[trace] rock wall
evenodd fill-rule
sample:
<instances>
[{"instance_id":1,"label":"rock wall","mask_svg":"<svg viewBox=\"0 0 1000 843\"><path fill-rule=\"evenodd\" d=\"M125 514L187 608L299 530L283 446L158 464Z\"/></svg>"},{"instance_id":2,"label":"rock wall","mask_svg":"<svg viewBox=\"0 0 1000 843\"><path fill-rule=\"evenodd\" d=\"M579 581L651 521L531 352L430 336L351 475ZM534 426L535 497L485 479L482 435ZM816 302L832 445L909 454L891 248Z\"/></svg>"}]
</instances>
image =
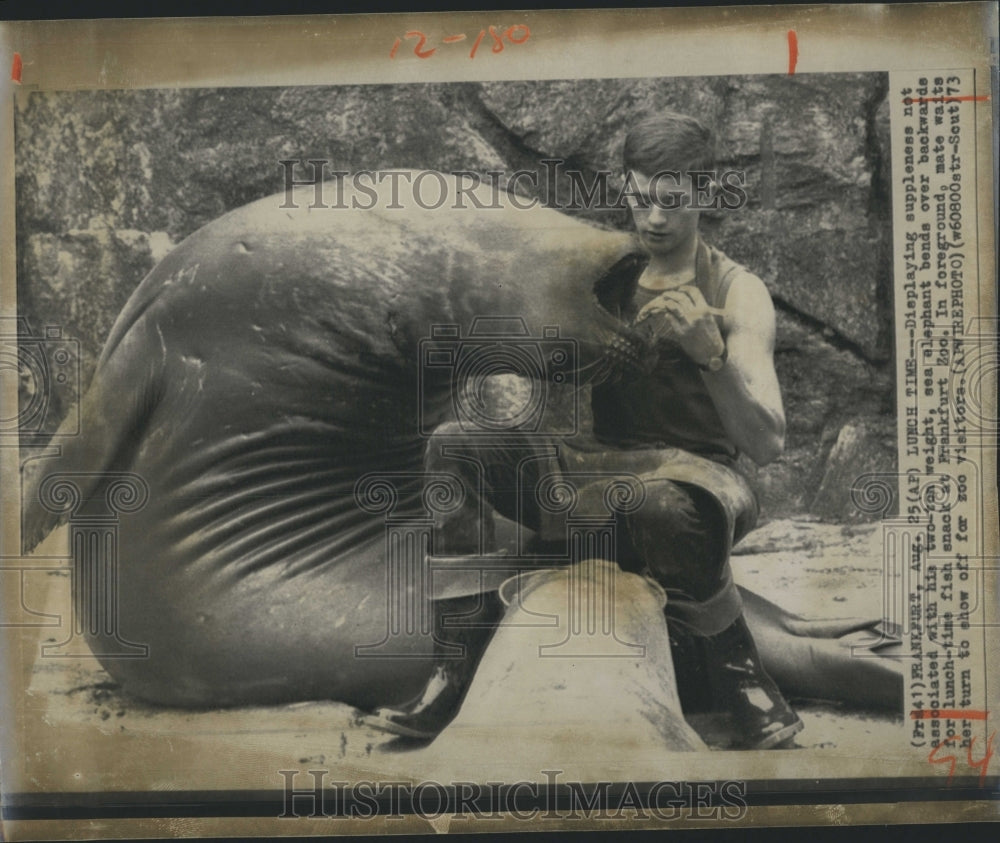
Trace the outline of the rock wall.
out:
<instances>
[{"instance_id":1,"label":"rock wall","mask_svg":"<svg viewBox=\"0 0 1000 843\"><path fill-rule=\"evenodd\" d=\"M171 246L223 212L284 188L282 159L327 159L331 170L406 168L536 171L546 184L544 159L559 158L591 180L599 170L618 169L625 130L639 118L662 107L695 114L718 130L721 167L745 170L749 205L738 212L705 214L705 237L764 278L778 310L777 367L788 415L787 453L766 469L751 467L768 517L808 513L831 519L861 518L850 502L849 484L862 473L893 471L896 465L892 349L888 117L884 74L822 75L371 86L117 91L20 95L16 106L18 308L37 336L50 325L79 341L81 381L88 382L106 335L130 292ZM43 427L51 431L77 395L71 383L52 402ZM573 211L607 227L627 227L623 211ZM562 170L555 189L569 190Z\"/></svg>"}]
</instances>

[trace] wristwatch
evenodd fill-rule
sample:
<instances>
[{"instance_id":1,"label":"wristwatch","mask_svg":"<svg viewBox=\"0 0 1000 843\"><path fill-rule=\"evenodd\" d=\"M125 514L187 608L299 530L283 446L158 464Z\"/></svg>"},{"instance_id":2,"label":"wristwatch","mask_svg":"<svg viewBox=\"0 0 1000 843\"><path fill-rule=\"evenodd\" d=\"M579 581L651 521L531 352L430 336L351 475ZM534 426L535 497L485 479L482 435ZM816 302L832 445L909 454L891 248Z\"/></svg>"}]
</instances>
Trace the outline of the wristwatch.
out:
<instances>
[{"instance_id":1,"label":"wristwatch","mask_svg":"<svg viewBox=\"0 0 1000 843\"><path fill-rule=\"evenodd\" d=\"M720 354L709 359L705 365L697 364L702 371L714 373L722 369L726 362L728 357L728 350L725 346Z\"/></svg>"}]
</instances>

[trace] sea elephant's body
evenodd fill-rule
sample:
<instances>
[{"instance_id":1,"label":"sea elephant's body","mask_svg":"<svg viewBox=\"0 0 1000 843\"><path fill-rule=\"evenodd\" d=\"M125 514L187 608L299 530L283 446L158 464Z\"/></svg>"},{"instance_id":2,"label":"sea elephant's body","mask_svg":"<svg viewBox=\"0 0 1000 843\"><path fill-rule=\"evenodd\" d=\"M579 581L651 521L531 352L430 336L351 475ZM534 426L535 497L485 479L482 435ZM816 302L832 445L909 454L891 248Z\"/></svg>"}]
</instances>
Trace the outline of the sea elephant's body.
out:
<instances>
[{"instance_id":1,"label":"sea elephant's body","mask_svg":"<svg viewBox=\"0 0 1000 843\"><path fill-rule=\"evenodd\" d=\"M429 670L430 635L395 636L391 658L372 657L390 629L392 589L388 584L387 521L426 516L419 477L427 433L450 408L451 368L423 366L421 342L439 325L456 325L465 336L477 317L521 317L533 339L555 326L561 340L574 340L578 370L601 365L615 330L596 306L593 285L634 248L630 236L596 229L546 208L478 207L453 192L439 208L397 207L385 184L372 209L310 208L314 189L267 198L229 213L186 239L143 280L114 325L81 408L81 436L64 438L61 457L30 461L25 468L24 544L35 546L58 520L38 499L46 475L72 473L86 501L103 499L102 474L126 472L143 478L150 492L145 507L121 517L118 527L117 635L149 647L147 658L103 659L108 671L136 696L167 704L208 705L328 698L363 706L398 703L419 689ZM390 475L399 499L358 500L357 482L372 475Z\"/></svg>"},{"instance_id":2,"label":"sea elephant's body","mask_svg":"<svg viewBox=\"0 0 1000 843\"><path fill-rule=\"evenodd\" d=\"M535 339L549 326L575 342L580 364L598 361L604 350L591 289L600 276L633 248L627 235L602 231L545 208L473 207L468 195L434 209L395 207L387 185L372 210L309 208L315 192L307 187L290 204L282 194L230 212L186 239L139 285L114 325L82 407L82 437L68 440L63 457L28 464L26 543L33 546L50 529L55 518L35 501L39 481L52 472L131 472L150 486L147 506L119 521L119 632L125 640L149 645L147 659L107 659L104 666L134 694L169 703L232 703L315 697L340 699L360 705L398 701L417 688L429 668L426 659L355 658L355 647L382 641L387 631L385 541L386 519L418 511L419 482L403 483L401 499L391 513L369 512L356 501L355 484L370 473L420 473L426 431L448 410L451 372L445 365L420 373L419 344L439 324L457 325L465 337L476 317L519 316ZM409 655L426 655L429 638L416 636ZM100 498L99 486L83 492Z\"/></svg>"}]
</instances>

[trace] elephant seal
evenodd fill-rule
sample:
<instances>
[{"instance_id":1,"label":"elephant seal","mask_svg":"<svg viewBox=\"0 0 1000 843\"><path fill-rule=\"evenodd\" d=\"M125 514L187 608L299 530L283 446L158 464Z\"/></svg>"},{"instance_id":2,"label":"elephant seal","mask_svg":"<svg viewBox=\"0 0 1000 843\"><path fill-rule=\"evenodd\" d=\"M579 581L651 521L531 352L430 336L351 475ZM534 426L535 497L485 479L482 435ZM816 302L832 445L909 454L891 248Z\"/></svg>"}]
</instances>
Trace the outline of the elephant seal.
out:
<instances>
[{"instance_id":1,"label":"elephant seal","mask_svg":"<svg viewBox=\"0 0 1000 843\"><path fill-rule=\"evenodd\" d=\"M108 473L138 474L150 488L146 507L120 520L118 629L125 640L148 645L148 659L106 659L103 666L133 695L164 704L213 705L328 697L361 706L400 701L418 689L429 665L421 658L356 659L355 646L386 636L385 516L360 506L354 488L362 476L419 476L425 442L420 430L432 428L450 410L451 369L420 369L420 342L443 324L467 330L477 317L517 317L533 338L555 337L573 344L576 369L599 367L622 334L599 311L592 288L602 274L634 249L630 236L598 229L541 206L527 208L494 192L478 209L454 178L441 176L449 195L440 208L402 206L384 181L344 198L356 208L312 208L313 188L267 197L225 215L186 238L142 280L114 324L81 407L81 436L69 437L58 460L30 461L25 467L24 545L34 547L59 521L39 500L46 475L74 473L84 499L102 497ZM416 479L399 491L393 517L419 511L422 484ZM407 656L427 655L427 637L414 639Z\"/></svg>"},{"instance_id":2,"label":"elephant seal","mask_svg":"<svg viewBox=\"0 0 1000 843\"><path fill-rule=\"evenodd\" d=\"M839 702L851 707L897 712L901 711L904 688L901 638L880 621L867 618L851 618L831 620L805 619L790 613L758 594L740 586L747 623L752 631L766 669L785 694L792 698Z\"/></svg>"},{"instance_id":3,"label":"elephant seal","mask_svg":"<svg viewBox=\"0 0 1000 843\"><path fill-rule=\"evenodd\" d=\"M415 634L393 658L356 658L356 647L384 639L389 623L386 589L386 516L358 498L358 481L385 476L403 479L393 499L393 518L421 512L424 435L450 413L452 370L426 367L420 353L438 325L468 327L481 317L517 317L533 339L557 336L575 349L572 373L593 373L641 356L638 339L597 306L593 286L636 248L630 235L598 229L541 206L529 208L488 196L477 206L456 180L441 176L449 191L440 208L401 206L383 182L364 189L371 201L356 209L312 208L312 187L259 200L227 214L191 235L154 268L134 292L112 328L90 386L81 400L80 436L65 438L59 458L28 461L24 467L23 544L30 550L61 520L40 498L47 476L73 474L85 501L102 498L113 475L136 474L148 485L148 503L119 522L118 626L123 639L148 645L147 659L102 659L103 666L130 694L159 704L211 706L330 698L365 708L402 702L421 688L430 666L431 638ZM809 662L807 647L776 606L760 603L749 620L765 630L761 654L772 652L787 669L789 641L803 654L796 685L831 685ZM829 658L850 676L850 653L832 648Z\"/></svg>"}]
</instances>

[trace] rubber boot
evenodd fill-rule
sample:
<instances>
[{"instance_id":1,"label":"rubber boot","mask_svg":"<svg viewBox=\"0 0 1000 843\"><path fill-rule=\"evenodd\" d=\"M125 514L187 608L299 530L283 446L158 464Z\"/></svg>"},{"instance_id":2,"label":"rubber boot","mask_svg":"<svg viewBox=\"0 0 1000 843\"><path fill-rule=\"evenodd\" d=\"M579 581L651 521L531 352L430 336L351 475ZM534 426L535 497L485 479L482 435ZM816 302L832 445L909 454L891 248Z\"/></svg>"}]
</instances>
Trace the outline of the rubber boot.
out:
<instances>
[{"instance_id":1,"label":"rubber boot","mask_svg":"<svg viewBox=\"0 0 1000 843\"><path fill-rule=\"evenodd\" d=\"M434 602L435 653L432 673L423 691L411 700L396 708L380 708L361 719L368 726L404 737L425 740L432 740L456 717L484 653L504 612L504 607L495 591Z\"/></svg>"},{"instance_id":2,"label":"rubber boot","mask_svg":"<svg viewBox=\"0 0 1000 843\"><path fill-rule=\"evenodd\" d=\"M726 749L768 749L789 747L803 725L762 665L750 632L742 617L717 635L702 636L680 629L678 624L670 624L671 647L682 710L693 726L700 731L707 743Z\"/></svg>"}]
</instances>

